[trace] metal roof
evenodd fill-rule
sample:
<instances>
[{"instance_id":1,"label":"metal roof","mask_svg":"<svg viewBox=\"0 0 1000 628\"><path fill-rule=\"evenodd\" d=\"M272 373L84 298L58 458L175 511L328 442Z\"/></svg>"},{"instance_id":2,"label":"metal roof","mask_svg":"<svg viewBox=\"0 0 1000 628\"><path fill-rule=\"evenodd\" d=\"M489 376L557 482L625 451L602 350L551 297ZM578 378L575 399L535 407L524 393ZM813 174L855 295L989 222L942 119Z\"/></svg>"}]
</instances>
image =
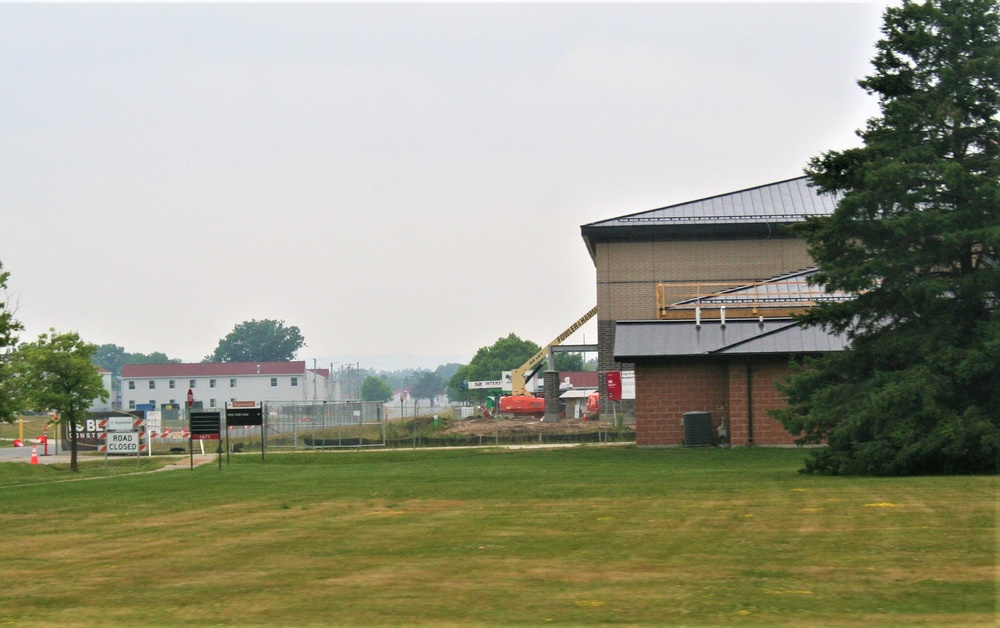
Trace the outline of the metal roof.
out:
<instances>
[{"instance_id":1,"label":"metal roof","mask_svg":"<svg viewBox=\"0 0 1000 628\"><path fill-rule=\"evenodd\" d=\"M791 318L757 320L731 320L724 325L715 320L698 326L690 320L650 321L619 321L616 325L614 356L616 360L628 362L667 357L692 356L816 353L842 350L848 345L845 337L832 334L816 327L803 328Z\"/></svg>"},{"instance_id":2,"label":"metal roof","mask_svg":"<svg viewBox=\"0 0 1000 628\"><path fill-rule=\"evenodd\" d=\"M757 237L775 235L780 226L804 221L807 217L831 215L839 199L837 195L822 194L808 185L808 178L804 176L761 186L631 214L583 225L581 231L593 258L593 242L598 240L636 237L701 238L715 236L738 237Z\"/></svg>"},{"instance_id":3,"label":"metal roof","mask_svg":"<svg viewBox=\"0 0 1000 628\"><path fill-rule=\"evenodd\" d=\"M808 180L805 176L788 180L642 212L593 223L587 226L615 226L639 224L674 224L762 222L798 222L809 216L823 216L832 214L836 204L836 196L822 195L808 185Z\"/></svg>"}]
</instances>

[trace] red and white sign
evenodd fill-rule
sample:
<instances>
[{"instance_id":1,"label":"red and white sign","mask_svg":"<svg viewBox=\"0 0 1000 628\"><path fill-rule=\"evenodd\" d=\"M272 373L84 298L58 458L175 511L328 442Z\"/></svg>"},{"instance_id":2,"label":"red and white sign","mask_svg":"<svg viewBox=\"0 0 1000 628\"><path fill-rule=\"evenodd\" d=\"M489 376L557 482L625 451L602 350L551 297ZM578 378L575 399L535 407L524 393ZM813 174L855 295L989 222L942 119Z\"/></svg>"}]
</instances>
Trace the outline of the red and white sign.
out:
<instances>
[{"instance_id":1,"label":"red and white sign","mask_svg":"<svg viewBox=\"0 0 1000 628\"><path fill-rule=\"evenodd\" d=\"M613 401L622 399L622 391L621 372L617 371L612 371L605 373L607 395L607 399Z\"/></svg>"},{"instance_id":2,"label":"red and white sign","mask_svg":"<svg viewBox=\"0 0 1000 628\"><path fill-rule=\"evenodd\" d=\"M189 388L187 394L187 405L189 408L193 407L194 403L194 395L193 390Z\"/></svg>"}]
</instances>

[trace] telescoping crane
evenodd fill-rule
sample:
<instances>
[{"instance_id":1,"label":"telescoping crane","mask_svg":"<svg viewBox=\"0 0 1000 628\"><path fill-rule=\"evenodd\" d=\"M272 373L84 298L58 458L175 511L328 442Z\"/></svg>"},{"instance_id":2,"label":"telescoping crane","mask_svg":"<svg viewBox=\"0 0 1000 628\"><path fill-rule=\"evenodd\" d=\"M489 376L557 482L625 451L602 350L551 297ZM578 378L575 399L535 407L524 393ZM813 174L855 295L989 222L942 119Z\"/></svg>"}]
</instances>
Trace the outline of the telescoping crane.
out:
<instances>
[{"instance_id":1,"label":"telescoping crane","mask_svg":"<svg viewBox=\"0 0 1000 628\"><path fill-rule=\"evenodd\" d=\"M537 397L527 392L526 383L538 370L547 356L551 347L559 345L597 314L597 307L595 306L553 340L542 348L527 361L511 372L511 394L500 398L498 411L502 414L529 415L543 415L545 411L543 398Z\"/></svg>"}]
</instances>

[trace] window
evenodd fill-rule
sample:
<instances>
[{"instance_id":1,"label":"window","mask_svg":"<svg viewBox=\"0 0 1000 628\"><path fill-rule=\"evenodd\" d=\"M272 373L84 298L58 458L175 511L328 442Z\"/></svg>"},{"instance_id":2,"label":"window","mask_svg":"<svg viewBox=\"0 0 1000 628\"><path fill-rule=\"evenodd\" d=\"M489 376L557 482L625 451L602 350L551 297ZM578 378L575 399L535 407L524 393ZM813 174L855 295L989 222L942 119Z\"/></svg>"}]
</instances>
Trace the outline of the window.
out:
<instances>
[{"instance_id":1,"label":"window","mask_svg":"<svg viewBox=\"0 0 1000 628\"><path fill-rule=\"evenodd\" d=\"M169 405L172 406L176 403L176 400L174 399L170 399L169 401Z\"/></svg>"},{"instance_id":2,"label":"window","mask_svg":"<svg viewBox=\"0 0 1000 628\"><path fill-rule=\"evenodd\" d=\"M276 377L272 377L270 381L271 388L272 387L277 387L278 383L278 381Z\"/></svg>"},{"instance_id":3,"label":"window","mask_svg":"<svg viewBox=\"0 0 1000 628\"><path fill-rule=\"evenodd\" d=\"M133 380L129 380L128 383L128 389L130 390L134 390L135 388L135 381Z\"/></svg>"},{"instance_id":4,"label":"window","mask_svg":"<svg viewBox=\"0 0 1000 628\"><path fill-rule=\"evenodd\" d=\"M237 383L237 381L235 378L231 378L229 384L231 388L235 388Z\"/></svg>"},{"instance_id":5,"label":"window","mask_svg":"<svg viewBox=\"0 0 1000 628\"><path fill-rule=\"evenodd\" d=\"M196 380L192 379L190 380L189 381L189 388L193 389L194 388L196 387Z\"/></svg>"},{"instance_id":6,"label":"window","mask_svg":"<svg viewBox=\"0 0 1000 628\"><path fill-rule=\"evenodd\" d=\"M150 399L148 404L154 407L156 406L156 402L154 399Z\"/></svg>"},{"instance_id":7,"label":"window","mask_svg":"<svg viewBox=\"0 0 1000 628\"><path fill-rule=\"evenodd\" d=\"M209 384L210 388L216 388L217 379L210 379Z\"/></svg>"},{"instance_id":8,"label":"window","mask_svg":"<svg viewBox=\"0 0 1000 628\"><path fill-rule=\"evenodd\" d=\"M210 399L210 407L215 408L213 407L217 407L216 400L217 399Z\"/></svg>"},{"instance_id":9,"label":"window","mask_svg":"<svg viewBox=\"0 0 1000 628\"><path fill-rule=\"evenodd\" d=\"M169 388L171 389L175 389L175 380L169 380L168 385Z\"/></svg>"},{"instance_id":10,"label":"window","mask_svg":"<svg viewBox=\"0 0 1000 628\"><path fill-rule=\"evenodd\" d=\"M131 410L135 409L135 401L133 400L129 400L128 405L129 403L129 409Z\"/></svg>"},{"instance_id":11,"label":"window","mask_svg":"<svg viewBox=\"0 0 1000 628\"><path fill-rule=\"evenodd\" d=\"M156 388L156 384L155 380L149 380L148 384L148 388L150 389L154 389Z\"/></svg>"},{"instance_id":12,"label":"window","mask_svg":"<svg viewBox=\"0 0 1000 628\"><path fill-rule=\"evenodd\" d=\"M292 377L291 380L291 386L293 387L297 387L298 385L298 378L296 377Z\"/></svg>"}]
</instances>

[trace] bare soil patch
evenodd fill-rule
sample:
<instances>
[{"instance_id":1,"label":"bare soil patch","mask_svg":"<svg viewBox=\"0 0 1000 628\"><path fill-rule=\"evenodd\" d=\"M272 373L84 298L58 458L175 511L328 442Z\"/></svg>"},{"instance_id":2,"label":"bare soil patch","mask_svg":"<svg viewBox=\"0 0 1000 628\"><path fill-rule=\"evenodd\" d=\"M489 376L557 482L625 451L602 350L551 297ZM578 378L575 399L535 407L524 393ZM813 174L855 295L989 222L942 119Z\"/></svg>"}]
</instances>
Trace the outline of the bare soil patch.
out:
<instances>
[{"instance_id":1,"label":"bare soil patch","mask_svg":"<svg viewBox=\"0 0 1000 628\"><path fill-rule=\"evenodd\" d=\"M596 432L604 428L602 423L595 421L586 421L579 419L563 419L559 421L545 422L533 417L502 417L498 418L473 418L454 420L444 429L436 434L454 434L464 436L493 436L498 432L502 435L542 435L587 433Z\"/></svg>"}]
</instances>

